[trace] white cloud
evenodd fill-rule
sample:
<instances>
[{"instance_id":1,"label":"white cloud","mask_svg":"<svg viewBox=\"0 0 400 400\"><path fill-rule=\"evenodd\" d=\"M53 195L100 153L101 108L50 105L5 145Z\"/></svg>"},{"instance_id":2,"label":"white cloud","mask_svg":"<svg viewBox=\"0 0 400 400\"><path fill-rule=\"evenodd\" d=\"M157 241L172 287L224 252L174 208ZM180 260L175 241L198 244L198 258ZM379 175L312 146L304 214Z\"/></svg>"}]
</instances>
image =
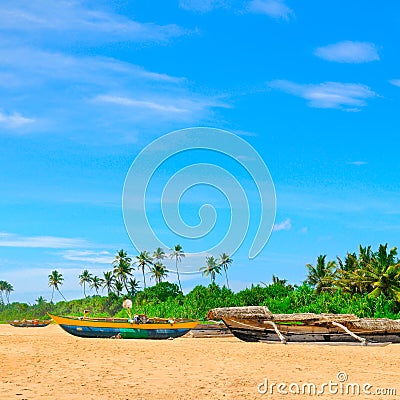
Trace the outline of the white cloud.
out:
<instances>
[{"instance_id":1,"label":"white cloud","mask_svg":"<svg viewBox=\"0 0 400 400\"><path fill-rule=\"evenodd\" d=\"M252 0L248 6L248 10L251 12L264 14L276 19L280 19L287 20L295 16L294 11L286 5L284 0Z\"/></svg>"},{"instance_id":2,"label":"white cloud","mask_svg":"<svg viewBox=\"0 0 400 400\"><path fill-rule=\"evenodd\" d=\"M83 239L77 238L69 238L49 236L22 236L15 234L3 232L0 232L0 247L10 247L33 248L66 248L87 247L88 245L87 241Z\"/></svg>"},{"instance_id":3,"label":"white cloud","mask_svg":"<svg viewBox=\"0 0 400 400\"><path fill-rule=\"evenodd\" d=\"M87 250L67 250L62 253L62 257L68 260L73 261L79 261L88 263L103 264L111 264L114 258L109 252L105 251L98 251L98 252Z\"/></svg>"},{"instance_id":4,"label":"white cloud","mask_svg":"<svg viewBox=\"0 0 400 400\"><path fill-rule=\"evenodd\" d=\"M35 122L35 120L30 118L25 117L18 113L8 114L6 114L0 111L0 126L2 125L6 127L7 128L17 128L31 124Z\"/></svg>"},{"instance_id":5,"label":"white cloud","mask_svg":"<svg viewBox=\"0 0 400 400\"><path fill-rule=\"evenodd\" d=\"M92 40L100 35L108 41L118 40L141 41L153 41L164 42L170 38L186 34L185 30L175 25L169 25L161 26L156 24L138 22L115 13L103 11L98 7L92 9L74 1L64 1L48 2L43 0L19 2L20 7L16 1L5 0L0 3L0 24L3 30L7 29L16 32L47 32L52 31L54 35L63 34L63 39L85 41ZM52 36L46 33L46 40L52 40ZM65 37L65 32L69 33Z\"/></svg>"},{"instance_id":6,"label":"white cloud","mask_svg":"<svg viewBox=\"0 0 400 400\"><path fill-rule=\"evenodd\" d=\"M317 56L325 60L343 63L365 63L378 60L380 59L376 45L368 42L362 42L345 41L317 48L314 53Z\"/></svg>"},{"instance_id":7,"label":"white cloud","mask_svg":"<svg viewBox=\"0 0 400 400\"><path fill-rule=\"evenodd\" d=\"M137 108L142 108L149 109L155 111L165 112L170 113L184 113L188 111L187 109L175 107L175 106L157 102L144 100L140 100L124 97L105 95L100 95L95 98L95 100L108 103L111 103L119 105Z\"/></svg>"},{"instance_id":8,"label":"white cloud","mask_svg":"<svg viewBox=\"0 0 400 400\"><path fill-rule=\"evenodd\" d=\"M308 101L308 106L319 108L336 108L348 111L360 111L359 107L366 106L366 99L378 96L368 86L360 84L333 82L328 82L317 84L300 84L285 80L277 80L269 83L270 87L281 90L287 93L303 98Z\"/></svg>"},{"instance_id":9,"label":"white cloud","mask_svg":"<svg viewBox=\"0 0 400 400\"><path fill-rule=\"evenodd\" d=\"M109 104L113 104L118 107L122 107L141 110L140 116L146 118L156 114L164 119L171 120L190 120L195 116L200 116L205 114L210 108L229 108L229 105L216 99L203 97L199 95L188 96L184 91L178 92L174 91L173 93L150 93L146 94L146 98L140 99L129 97L114 95L100 95L95 97L92 101Z\"/></svg>"},{"instance_id":10,"label":"white cloud","mask_svg":"<svg viewBox=\"0 0 400 400\"><path fill-rule=\"evenodd\" d=\"M348 162L348 164L358 166L369 164L365 161L350 161L352 162Z\"/></svg>"},{"instance_id":11,"label":"white cloud","mask_svg":"<svg viewBox=\"0 0 400 400\"><path fill-rule=\"evenodd\" d=\"M180 0L179 2L179 6L183 9L187 10L188 11L193 11L203 13L211 11L217 8L219 8L224 7L226 2L223 0Z\"/></svg>"},{"instance_id":12,"label":"white cloud","mask_svg":"<svg viewBox=\"0 0 400 400\"><path fill-rule=\"evenodd\" d=\"M31 125L37 130L43 131L43 127L53 133L63 131L68 124L67 136L71 136L75 132L86 132L89 125L97 130L105 143L109 143L111 129L116 139L125 142L132 142L143 129L152 130L163 124L162 129L170 129L164 124L186 123L191 124L212 123L215 109L230 107L221 100L221 95L204 94L192 91L186 79L166 74L147 70L140 66L105 57L81 57L24 47L14 47L2 44L0 39L0 56L3 68L11 72L13 80L0 81L0 86L6 86L8 82L13 82L13 92L23 94L30 93L29 104L11 104L10 107L28 107L35 103L40 107L44 99L51 106L34 111L41 123ZM79 140L93 141L92 135L86 139L80 136ZM109 120L119 121L110 127ZM23 99L27 96L13 97L17 99ZM15 119L14 123L24 121ZM61 91L67 95L60 96Z\"/></svg>"},{"instance_id":13,"label":"white cloud","mask_svg":"<svg viewBox=\"0 0 400 400\"><path fill-rule=\"evenodd\" d=\"M388 81L393 85L400 87L400 79L395 79L393 80Z\"/></svg>"},{"instance_id":14,"label":"white cloud","mask_svg":"<svg viewBox=\"0 0 400 400\"><path fill-rule=\"evenodd\" d=\"M288 217L287 219L281 222L274 225L273 230L274 231L290 230L292 228L291 221Z\"/></svg>"}]
</instances>

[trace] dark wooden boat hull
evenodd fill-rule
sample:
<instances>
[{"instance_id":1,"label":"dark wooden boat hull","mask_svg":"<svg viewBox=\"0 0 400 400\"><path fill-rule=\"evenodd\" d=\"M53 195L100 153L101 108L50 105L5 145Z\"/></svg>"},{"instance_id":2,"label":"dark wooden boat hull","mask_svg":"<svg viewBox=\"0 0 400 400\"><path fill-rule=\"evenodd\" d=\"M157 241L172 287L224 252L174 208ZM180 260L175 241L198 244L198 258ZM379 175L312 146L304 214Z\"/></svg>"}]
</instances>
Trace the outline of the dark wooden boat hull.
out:
<instances>
[{"instance_id":1,"label":"dark wooden boat hull","mask_svg":"<svg viewBox=\"0 0 400 400\"><path fill-rule=\"evenodd\" d=\"M287 343L293 342L296 343L305 343L309 342L316 343L360 343L358 340L345 333L295 333L289 332L284 334ZM280 343L280 340L276 333L273 329L268 329L260 330L241 328L229 328L233 335L239 339L248 342L275 342ZM356 333L370 343L400 343L400 333Z\"/></svg>"},{"instance_id":2,"label":"dark wooden boat hull","mask_svg":"<svg viewBox=\"0 0 400 400\"><path fill-rule=\"evenodd\" d=\"M38 322L32 321L34 322L10 322L9 324L12 326L17 327L21 327L25 328L27 327L31 328L35 327L44 327L48 326L51 322L52 321L36 321Z\"/></svg>"},{"instance_id":3,"label":"dark wooden boat hull","mask_svg":"<svg viewBox=\"0 0 400 400\"><path fill-rule=\"evenodd\" d=\"M277 323L276 325L279 331L283 336L286 343L341 343L360 343L358 339L338 327L322 325L281 324ZM237 320L224 317L223 321L234 336L244 341L251 342L283 342L272 326L267 322L260 320ZM389 332L383 330L379 331L360 329L353 329L352 332L362 339L365 339L367 343L400 343L400 331Z\"/></svg>"}]
</instances>

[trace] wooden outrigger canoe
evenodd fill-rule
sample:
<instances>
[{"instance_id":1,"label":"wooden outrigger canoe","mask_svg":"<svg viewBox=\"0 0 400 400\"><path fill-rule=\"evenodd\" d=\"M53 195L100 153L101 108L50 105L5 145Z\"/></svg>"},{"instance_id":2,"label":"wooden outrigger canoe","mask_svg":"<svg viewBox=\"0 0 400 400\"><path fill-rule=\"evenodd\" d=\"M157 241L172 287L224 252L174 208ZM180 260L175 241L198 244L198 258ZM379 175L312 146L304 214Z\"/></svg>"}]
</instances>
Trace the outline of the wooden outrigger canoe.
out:
<instances>
[{"instance_id":1,"label":"wooden outrigger canoe","mask_svg":"<svg viewBox=\"0 0 400 400\"><path fill-rule=\"evenodd\" d=\"M267 307L236 307L211 309L208 314L208 319L215 320L222 320L234 336L244 341L251 342L308 343L341 344L379 344L400 343L400 320L392 320L384 318L379 319L371 318L360 318L352 314L315 314L311 313L295 314L272 314Z\"/></svg>"},{"instance_id":2,"label":"wooden outrigger canoe","mask_svg":"<svg viewBox=\"0 0 400 400\"><path fill-rule=\"evenodd\" d=\"M135 322L134 320L123 318L101 318L62 316L58 316L49 314L52 319L65 331L75 336L91 338L112 338L135 339L166 339L179 337L187 333L197 325L199 321L191 320L172 320L156 318L146 319L146 322Z\"/></svg>"},{"instance_id":3,"label":"wooden outrigger canoe","mask_svg":"<svg viewBox=\"0 0 400 400\"><path fill-rule=\"evenodd\" d=\"M27 320L23 319L25 320L18 320L10 321L9 324L15 327L45 327L49 325L52 321L50 320L37 320L35 319L31 320Z\"/></svg>"}]
</instances>

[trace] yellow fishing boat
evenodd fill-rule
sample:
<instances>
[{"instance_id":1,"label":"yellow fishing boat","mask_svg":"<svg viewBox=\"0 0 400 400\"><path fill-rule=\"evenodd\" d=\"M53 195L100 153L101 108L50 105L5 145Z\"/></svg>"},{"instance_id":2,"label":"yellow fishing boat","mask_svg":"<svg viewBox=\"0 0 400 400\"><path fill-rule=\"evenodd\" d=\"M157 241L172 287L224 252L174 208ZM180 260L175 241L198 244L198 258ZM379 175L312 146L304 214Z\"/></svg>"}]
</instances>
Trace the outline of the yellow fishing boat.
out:
<instances>
[{"instance_id":1,"label":"yellow fishing boat","mask_svg":"<svg viewBox=\"0 0 400 400\"><path fill-rule=\"evenodd\" d=\"M63 329L70 334L81 337L98 338L110 338L114 337L128 339L163 339L176 338L185 334L198 325L198 320L178 319L174 320L170 319L152 318L148 318L144 315L136 316L132 318L93 318L85 316L81 317L48 315Z\"/></svg>"}]
</instances>

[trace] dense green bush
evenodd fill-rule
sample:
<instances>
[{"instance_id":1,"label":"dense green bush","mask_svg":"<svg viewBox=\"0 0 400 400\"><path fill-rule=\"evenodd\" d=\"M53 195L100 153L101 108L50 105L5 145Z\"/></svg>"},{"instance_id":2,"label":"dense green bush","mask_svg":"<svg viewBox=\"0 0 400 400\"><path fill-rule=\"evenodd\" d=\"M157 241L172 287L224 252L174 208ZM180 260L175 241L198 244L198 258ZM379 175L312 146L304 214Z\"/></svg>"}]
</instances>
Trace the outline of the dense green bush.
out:
<instances>
[{"instance_id":1,"label":"dense green bush","mask_svg":"<svg viewBox=\"0 0 400 400\"><path fill-rule=\"evenodd\" d=\"M277 283L265 286L256 285L235 293L225 287L212 284L207 287L201 285L197 286L185 296L180 291L176 284L162 282L137 293L132 297L133 305L132 313L146 314L150 316L155 316L173 318L192 318L205 320L209 309L217 307L263 305L268 306L273 313L313 312L318 313L353 313L361 317L377 317L400 318L400 304L387 298L382 294L378 297L372 297L367 294L358 294L342 293L339 289L333 293L325 292L318 293L306 284L295 288ZM63 315L82 315L84 310L89 309L92 316L114 316L123 317L127 316L126 310L122 308L122 301L128 296L120 297L113 293L108 296L90 296L82 299L67 301L62 301L55 304L46 302L42 297L38 299L37 304L31 305L16 302L8 305L0 305L0 321L5 321L17 319L47 318L47 312Z\"/></svg>"}]
</instances>

